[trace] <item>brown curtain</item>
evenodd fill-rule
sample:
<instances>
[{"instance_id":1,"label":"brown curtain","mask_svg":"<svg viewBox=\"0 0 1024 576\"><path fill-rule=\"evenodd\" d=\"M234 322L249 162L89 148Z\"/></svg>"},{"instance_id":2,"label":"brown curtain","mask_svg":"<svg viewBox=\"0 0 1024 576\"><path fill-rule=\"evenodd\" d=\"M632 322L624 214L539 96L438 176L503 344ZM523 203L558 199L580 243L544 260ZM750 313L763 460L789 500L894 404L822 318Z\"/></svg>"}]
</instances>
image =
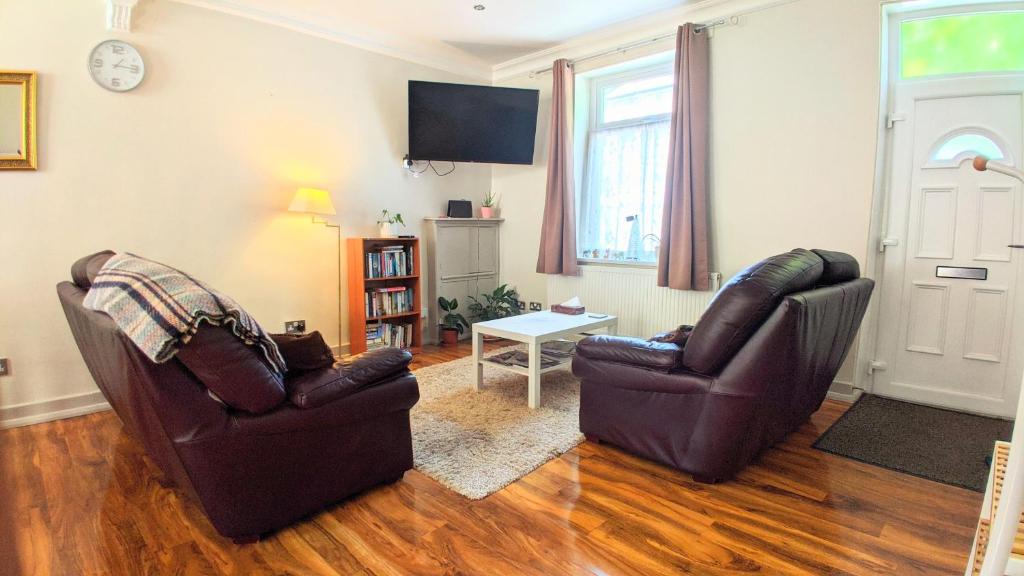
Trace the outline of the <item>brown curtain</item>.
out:
<instances>
[{"instance_id":1,"label":"brown curtain","mask_svg":"<svg viewBox=\"0 0 1024 576\"><path fill-rule=\"evenodd\" d=\"M661 237L658 264L658 285L683 290L710 290L707 175L709 108L709 55L707 31L696 31L692 22L678 28L676 45L673 100L670 130L669 153Z\"/></svg>"},{"instance_id":2,"label":"brown curtain","mask_svg":"<svg viewBox=\"0 0 1024 576\"><path fill-rule=\"evenodd\" d=\"M578 275L576 244L574 169L572 154L574 72L571 62L564 59L555 60L552 68L553 86L546 196L537 269L538 273L573 275Z\"/></svg>"}]
</instances>

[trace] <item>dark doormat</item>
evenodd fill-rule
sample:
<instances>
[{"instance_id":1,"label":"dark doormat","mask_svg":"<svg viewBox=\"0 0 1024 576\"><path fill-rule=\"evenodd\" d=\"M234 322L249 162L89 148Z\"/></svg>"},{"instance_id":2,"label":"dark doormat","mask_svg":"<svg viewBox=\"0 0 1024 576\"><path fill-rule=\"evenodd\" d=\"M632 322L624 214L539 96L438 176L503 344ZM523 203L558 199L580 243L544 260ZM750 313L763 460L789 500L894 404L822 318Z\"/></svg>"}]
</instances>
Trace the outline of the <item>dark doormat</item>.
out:
<instances>
[{"instance_id":1,"label":"dark doormat","mask_svg":"<svg viewBox=\"0 0 1024 576\"><path fill-rule=\"evenodd\" d=\"M980 492L985 490L994 441L1010 439L1013 425L1011 421L919 405L868 394L864 395L812 445L819 450L908 474Z\"/></svg>"}]
</instances>

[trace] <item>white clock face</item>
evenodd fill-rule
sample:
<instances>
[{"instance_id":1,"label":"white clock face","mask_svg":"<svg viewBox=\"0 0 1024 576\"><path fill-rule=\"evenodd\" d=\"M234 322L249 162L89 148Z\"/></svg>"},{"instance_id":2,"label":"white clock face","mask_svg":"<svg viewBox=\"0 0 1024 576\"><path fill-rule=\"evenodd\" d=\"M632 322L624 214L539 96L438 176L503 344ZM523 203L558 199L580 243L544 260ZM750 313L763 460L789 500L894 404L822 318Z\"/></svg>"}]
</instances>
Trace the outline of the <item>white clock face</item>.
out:
<instances>
[{"instance_id":1,"label":"white clock face","mask_svg":"<svg viewBox=\"0 0 1024 576\"><path fill-rule=\"evenodd\" d=\"M108 40L99 44L92 50L89 60L89 69L93 79L101 86L113 91L120 92L132 90L141 83L145 75L145 68L143 60L138 51L128 43L117 40Z\"/></svg>"}]
</instances>

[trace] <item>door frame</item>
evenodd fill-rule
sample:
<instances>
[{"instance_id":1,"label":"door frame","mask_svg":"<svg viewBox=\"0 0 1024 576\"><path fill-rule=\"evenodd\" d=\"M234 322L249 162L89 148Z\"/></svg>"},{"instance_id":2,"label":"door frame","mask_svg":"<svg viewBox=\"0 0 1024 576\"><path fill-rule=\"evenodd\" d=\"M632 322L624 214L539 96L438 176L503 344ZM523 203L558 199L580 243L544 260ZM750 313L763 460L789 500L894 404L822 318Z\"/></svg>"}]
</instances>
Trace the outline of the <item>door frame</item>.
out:
<instances>
[{"instance_id":1,"label":"door frame","mask_svg":"<svg viewBox=\"0 0 1024 576\"><path fill-rule=\"evenodd\" d=\"M890 120L900 122L896 108L896 86L902 82L925 86L940 87L949 82L950 76L941 76L899 81L899 25L903 20L973 11L1024 10L1024 2L1017 0L937 0L924 6L916 2L903 3L898 0L882 4L879 106L878 110L875 170L871 204L867 252L864 275L876 281L875 297L871 299L858 340L859 348L855 363L853 388L872 393L874 386L875 359L879 356L878 345L879 318L878 311L882 284L885 280L883 270L884 264L882 240L889 235L888 218L891 201L891 165L894 149L894 131ZM971 76L979 82L978 88L965 93L962 89L953 94L938 89L929 97L985 95L1004 92L993 92L992 83L1021 73L990 73Z\"/></svg>"}]
</instances>

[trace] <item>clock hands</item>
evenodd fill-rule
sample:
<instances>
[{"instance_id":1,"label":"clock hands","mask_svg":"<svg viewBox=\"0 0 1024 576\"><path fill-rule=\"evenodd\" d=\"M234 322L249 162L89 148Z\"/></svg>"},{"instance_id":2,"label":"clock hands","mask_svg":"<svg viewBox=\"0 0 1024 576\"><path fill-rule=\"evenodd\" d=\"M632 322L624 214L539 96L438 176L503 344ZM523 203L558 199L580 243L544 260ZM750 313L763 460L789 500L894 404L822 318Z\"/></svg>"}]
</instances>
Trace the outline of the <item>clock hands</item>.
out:
<instances>
[{"instance_id":1,"label":"clock hands","mask_svg":"<svg viewBox=\"0 0 1024 576\"><path fill-rule=\"evenodd\" d=\"M112 66L116 69L119 68L131 71L133 73L137 74L140 68L136 65L123 66L122 63L125 61L122 59Z\"/></svg>"}]
</instances>

